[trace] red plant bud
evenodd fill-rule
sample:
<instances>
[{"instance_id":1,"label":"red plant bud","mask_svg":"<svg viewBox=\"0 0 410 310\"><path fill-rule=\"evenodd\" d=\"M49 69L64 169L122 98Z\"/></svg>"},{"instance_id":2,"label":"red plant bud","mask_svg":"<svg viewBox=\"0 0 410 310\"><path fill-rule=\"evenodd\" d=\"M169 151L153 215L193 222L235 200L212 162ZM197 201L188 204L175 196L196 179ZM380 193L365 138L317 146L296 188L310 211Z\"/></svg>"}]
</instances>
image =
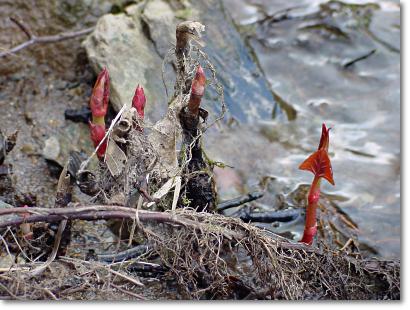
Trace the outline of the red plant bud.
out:
<instances>
[{"instance_id":1,"label":"red plant bud","mask_svg":"<svg viewBox=\"0 0 410 310\"><path fill-rule=\"evenodd\" d=\"M205 88L206 78L202 67L199 65L193 81L192 84L191 93L197 96L203 96Z\"/></svg>"},{"instance_id":2,"label":"red plant bud","mask_svg":"<svg viewBox=\"0 0 410 310\"><path fill-rule=\"evenodd\" d=\"M90 103L90 107L93 118L93 123L100 123L100 121L95 121L94 118L98 119L104 117L107 113L110 90L109 73L105 67L100 73L94 86L91 97Z\"/></svg>"},{"instance_id":3,"label":"red plant bud","mask_svg":"<svg viewBox=\"0 0 410 310\"><path fill-rule=\"evenodd\" d=\"M201 102L201 99L203 95L205 90L206 78L202 67L199 65L192 83L191 90L191 94L190 99L188 104L188 108L191 113L195 115L198 115L199 111L199 107Z\"/></svg>"},{"instance_id":4,"label":"red plant bud","mask_svg":"<svg viewBox=\"0 0 410 310\"><path fill-rule=\"evenodd\" d=\"M95 147L97 147L104 138L106 133L105 129L105 125L95 124L91 122L89 122L91 137L92 142L93 140L94 146ZM100 159L104 156L106 149L107 145L107 141L105 140L97 151L97 155Z\"/></svg>"},{"instance_id":5,"label":"red plant bud","mask_svg":"<svg viewBox=\"0 0 410 310\"><path fill-rule=\"evenodd\" d=\"M134 98L133 96L132 102L132 106L137 110L137 114L139 118L143 119L144 117L144 112L146 101L144 90L140 85L138 85L135 91Z\"/></svg>"}]
</instances>

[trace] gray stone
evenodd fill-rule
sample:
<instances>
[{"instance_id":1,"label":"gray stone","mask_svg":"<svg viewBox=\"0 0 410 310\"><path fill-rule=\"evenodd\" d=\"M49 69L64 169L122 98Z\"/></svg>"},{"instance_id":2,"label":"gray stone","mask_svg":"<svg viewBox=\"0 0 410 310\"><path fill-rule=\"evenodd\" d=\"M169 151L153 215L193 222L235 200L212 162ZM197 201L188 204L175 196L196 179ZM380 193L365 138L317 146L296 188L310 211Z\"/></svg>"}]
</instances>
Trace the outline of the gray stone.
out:
<instances>
[{"instance_id":1,"label":"gray stone","mask_svg":"<svg viewBox=\"0 0 410 310\"><path fill-rule=\"evenodd\" d=\"M60 154L60 144L58 138L55 136L50 136L45 142L45 146L43 150L43 155L45 159L57 161Z\"/></svg>"},{"instance_id":2,"label":"gray stone","mask_svg":"<svg viewBox=\"0 0 410 310\"><path fill-rule=\"evenodd\" d=\"M168 101L166 97L162 79L162 61L168 51L175 43L175 29L177 24L184 20L196 20L207 26L203 40L205 44L204 50L216 67L217 76L225 89L225 101L229 109L228 115L245 122L257 116L270 119L276 104L268 84L264 78L262 73L255 64L235 28L224 12L219 1L215 0L203 1L178 1L150 0L126 7L125 13L115 15L109 14L102 16L97 24L95 31L87 37L83 44L93 68L98 73L104 66L109 70L111 81L111 94L110 101L117 112L124 104L130 104L137 84L141 84L144 88L147 97L146 114L151 121L157 121L165 114ZM206 99L219 97L212 88L208 88L202 104L215 116L220 110L220 101ZM168 89L171 93L175 77L172 70L168 65L165 76Z\"/></svg>"},{"instance_id":3,"label":"gray stone","mask_svg":"<svg viewBox=\"0 0 410 310\"><path fill-rule=\"evenodd\" d=\"M152 110L162 107L162 112L165 112L167 100L161 79L161 68L162 60L157 53L153 44L145 35L141 21L141 14L142 4L127 7L127 13L114 15L110 14L105 15L99 19L95 30L83 43L90 61L95 71L98 72L106 67L110 73L111 89L110 101L116 111L120 110L124 104L130 105L136 88L138 84L143 85L147 100L146 113L152 114Z\"/></svg>"},{"instance_id":4,"label":"gray stone","mask_svg":"<svg viewBox=\"0 0 410 310\"><path fill-rule=\"evenodd\" d=\"M0 222L7 221L15 219L19 218L18 217L18 216L14 214L9 214L11 215L4 215L0 217ZM9 204L4 202L5 201L0 200L0 210L3 209L4 209L14 208L15 207Z\"/></svg>"},{"instance_id":5,"label":"gray stone","mask_svg":"<svg viewBox=\"0 0 410 310\"><path fill-rule=\"evenodd\" d=\"M10 206L12 205L6 203L1 200L0 201L0 209L13 208L13 206Z\"/></svg>"},{"instance_id":6,"label":"gray stone","mask_svg":"<svg viewBox=\"0 0 410 310\"><path fill-rule=\"evenodd\" d=\"M94 150L94 148L89 137L89 129L87 125L79 125L74 123L70 123L62 130L58 130L56 133L45 140L44 147L42 151L42 156L48 160L57 163L59 166L64 167L73 151L79 152L83 152L90 155ZM94 167L99 161L94 157L89 164Z\"/></svg>"},{"instance_id":7,"label":"gray stone","mask_svg":"<svg viewBox=\"0 0 410 310\"><path fill-rule=\"evenodd\" d=\"M170 43L175 44L175 31L176 27L179 22L175 19L175 14L169 4L161 0L154 0L148 2L143 11L141 16L143 21L149 29L149 35L155 46L157 51L162 58L166 56L167 51L169 50L172 45Z\"/></svg>"}]
</instances>

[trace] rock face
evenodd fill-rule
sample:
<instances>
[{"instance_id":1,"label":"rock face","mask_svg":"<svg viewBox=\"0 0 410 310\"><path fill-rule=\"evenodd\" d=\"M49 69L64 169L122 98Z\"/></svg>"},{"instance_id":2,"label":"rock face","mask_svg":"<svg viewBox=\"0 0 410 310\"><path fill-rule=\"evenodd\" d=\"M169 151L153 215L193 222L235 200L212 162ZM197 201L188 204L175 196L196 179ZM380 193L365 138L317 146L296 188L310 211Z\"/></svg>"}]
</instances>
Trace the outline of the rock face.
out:
<instances>
[{"instance_id":1,"label":"rock face","mask_svg":"<svg viewBox=\"0 0 410 310\"><path fill-rule=\"evenodd\" d=\"M251 55L244 44L235 28L225 13L220 2L216 0L204 1L175 1L151 0L127 7L124 13L114 15L108 14L101 17L96 26L95 30L83 43L92 66L97 73L104 67L108 68L111 79L111 103L117 112L125 103L130 104L137 84L141 84L144 88L147 98L146 112L150 121L158 121L165 113L168 101L162 80L162 61L175 42L175 31L176 25L184 20L196 20L207 26L203 40L205 44L204 49L211 61L216 67L216 74L225 89L225 101L229 110L228 115L244 122L250 121L256 117L270 119L276 104L269 86L262 73L252 59ZM203 102L211 112L220 113L220 104L216 99L218 95L208 88L205 99L212 98L209 102ZM172 67L167 65L165 75L169 95L171 95L175 78Z\"/></svg>"},{"instance_id":2,"label":"rock face","mask_svg":"<svg viewBox=\"0 0 410 310\"><path fill-rule=\"evenodd\" d=\"M109 70L111 82L111 91L110 102L117 111L125 104L131 105L132 98L135 90L138 84L143 85L147 98L149 98L149 103L146 110L149 115L154 106L157 108L162 106L165 111L167 101L161 80L161 66L162 60L157 53L152 42L145 36L141 18L142 5L134 5L127 8L127 13L115 15L111 14L104 15L97 23L95 31L84 41L83 45L87 52L88 57L95 71L98 72L105 67Z\"/></svg>"},{"instance_id":3,"label":"rock face","mask_svg":"<svg viewBox=\"0 0 410 310\"><path fill-rule=\"evenodd\" d=\"M151 39L154 44L157 51L161 58L164 58L171 46L170 42L175 43L175 28L178 22L175 17L175 13L174 12L168 3L161 0L154 0L147 3L141 15L142 21L149 31L149 35Z\"/></svg>"}]
</instances>

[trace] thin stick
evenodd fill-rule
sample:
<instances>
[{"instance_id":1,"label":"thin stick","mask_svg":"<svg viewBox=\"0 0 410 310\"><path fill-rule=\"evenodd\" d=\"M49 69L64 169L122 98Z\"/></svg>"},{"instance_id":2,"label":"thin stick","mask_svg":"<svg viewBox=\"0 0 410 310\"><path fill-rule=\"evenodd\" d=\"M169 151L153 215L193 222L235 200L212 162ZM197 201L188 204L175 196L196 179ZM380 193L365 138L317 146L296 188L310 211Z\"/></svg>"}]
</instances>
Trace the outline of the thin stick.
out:
<instances>
[{"instance_id":1,"label":"thin stick","mask_svg":"<svg viewBox=\"0 0 410 310\"><path fill-rule=\"evenodd\" d=\"M137 298L141 300L145 300L147 299L142 296L132 292L124 289L119 286L116 285L112 283L110 283L110 287L111 286L124 293Z\"/></svg>"},{"instance_id":2,"label":"thin stick","mask_svg":"<svg viewBox=\"0 0 410 310\"><path fill-rule=\"evenodd\" d=\"M344 251L353 241L352 237L351 239L350 237L343 247L338 250L340 251Z\"/></svg>"},{"instance_id":3,"label":"thin stick","mask_svg":"<svg viewBox=\"0 0 410 310\"><path fill-rule=\"evenodd\" d=\"M28 27L16 18L14 17L10 17L10 20L13 22L27 35L28 39L31 39L33 36L31 32Z\"/></svg>"},{"instance_id":4,"label":"thin stick","mask_svg":"<svg viewBox=\"0 0 410 310\"><path fill-rule=\"evenodd\" d=\"M63 232L66 226L67 222L67 220L63 220L59 225L57 233L55 238L52 252L50 256L45 263L41 265L29 273L34 276L39 274L40 273L52 263L56 257L59 247Z\"/></svg>"},{"instance_id":5,"label":"thin stick","mask_svg":"<svg viewBox=\"0 0 410 310\"><path fill-rule=\"evenodd\" d=\"M239 206L246 203L256 200L262 197L263 197L264 193L265 192L255 191L239 197L222 202L217 205L217 210L220 212L227 209Z\"/></svg>"},{"instance_id":6,"label":"thin stick","mask_svg":"<svg viewBox=\"0 0 410 310\"><path fill-rule=\"evenodd\" d=\"M0 52L0 58L5 56L14 54L19 51L23 50L23 49L35 44L43 43L45 44L58 42L69 39L88 34L94 30L94 27L92 27L77 31L60 33L56 35L42 36L37 36L33 35L29 29L25 24L18 20L14 18L9 18L28 36L28 40L8 50Z\"/></svg>"},{"instance_id":7,"label":"thin stick","mask_svg":"<svg viewBox=\"0 0 410 310\"><path fill-rule=\"evenodd\" d=\"M100 209L93 211L89 211L83 212L74 208L61 209L62 212L56 212L50 208L50 212L39 215L33 215L29 216L24 219L19 218L4 221L0 221L0 228L19 225L23 223L45 222L54 223L65 219L74 220L79 219L91 221L102 219L134 219L136 210L132 209L125 211L121 210L117 211L106 211L102 205ZM167 213L156 212L138 211L139 219L146 222L149 221L179 224L180 225L186 225L186 219L182 220L173 218Z\"/></svg>"},{"instance_id":8,"label":"thin stick","mask_svg":"<svg viewBox=\"0 0 410 310\"><path fill-rule=\"evenodd\" d=\"M13 262L13 259L14 261L13 257L10 252L6 241L5 240L1 234L0 237L6 249L6 251Z\"/></svg>"},{"instance_id":9,"label":"thin stick","mask_svg":"<svg viewBox=\"0 0 410 310\"><path fill-rule=\"evenodd\" d=\"M20 244L17 239L13 232L12 232L9 227L7 231L12 235L12 237L17 245L19 249L23 255L28 261L32 261L27 255L20 245Z\"/></svg>"},{"instance_id":10,"label":"thin stick","mask_svg":"<svg viewBox=\"0 0 410 310\"><path fill-rule=\"evenodd\" d=\"M104 137L97 146L92 154L86 160L82 162L79 170L77 174L84 171L92 157L96 155L98 150L104 142L105 141L109 141L110 136L113 129L113 128L127 107L127 106L125 103L112 121ZM105 160L105 154L104 156L104 162Z\"/></svg>"},{"instance_id":11,"label":"thin stick","mask_svg":"<svg viewBox=\"0 0 410 310\"><path fill-rule=\"evenodd\" d=\"M128 260L132 258L139 257L149 252L152 248L151 246L147 245L138 245L138 246L128 249L124 251L113 254L103 254L97 255L99 261L106 262L110 262L114 263L121 262L125 260Z\"/></svg>"},{"instance_id":12,"label":"thin stick","mask_svg":"<svg viewBox=\"0 0 410 310\"><path fill-rule=\"evenodd\" d=\"M135 229L137 225L140 226L140 220L139 222L138 212L140 209L142 205L143 201L142 195L140 194L138 199L137 208L135 211L135 218L132 224L131 231L130 229L130 234L128 243L128 247L129 247L133 244L132 243L134 237Z\"/></svg>"},{"instance_id":13,"label":"thin stick","mask_svg":"<svg viewBox=\"0 0 410 310\"><path fill-rule=\"evenodd\" d=\"M60 300L47 288L40 288L47 293L53 300Z\"/></svg>"},{"instance_id":14,"label":"thin stick","mask_svg":"<svg viewBox=\"0 0 410 310\"><path fill-rule=\"evenodd\" d=\"M181 188L181 178L182 177L178 176L174 179L176 179L175 184L174 196L173 197L172 207L171 209L174 214L176 209L176 208L180 192Z\"/></svg>"},{"instance_id":15,"label":"thin stick","mask_svg":"<svg viewBox=\"0 0 410 310\"><path fill-rule=\"evenodd\" d=\"M92 266L104 269L109 272L122 278L136 285L140 286L144 286L144 284L140 282L140 281L136 279L123 274L117 271L111 269L109 266L103 265L94 261L92 262L85 261L72 258L68 257L60 257L60 259L68 261L85 263L89 265L92 264Z\"/></svg>"},{"instance_id":16,"label":"thin stick","mask_svg":"<svg viewBox=\"0 0 410 310\"><path fill-rule=\"evenodd\" d=\"M366 59L372 55L376 52L376 49L374 49L369 52L365 54L347 62L344 64L343 65L344 68L347 68L351 66L357 62L361 61Z\"/></svg>"},{"instance_id":17,"label":"thin stick","mask_svg":"<svg viewBox=\"0 0 410 310\"><path fill-rule=\"evenodd\" d=\"M31 268L27 267L7 267L3 268L0 268L0 273L4 272L17 271L27 271Z\"/></svg>"},{"instance_id":18,"label":"thin stick","mask_svg":"<svg viewBox=\"0 0 410 310\"><path fill-rule=\"evenodd\" d=\"M128 208L120 206L112 206L96 205L94 206L83 206L67 208L56 208L52 209L35 207L29 208L25 208L23 207L0 210L0 228L20 225L21 223L46 222L50 223L57 222L64 220L74 220L78 219L90 221L93 221L101 219L135 219L135 209ZM138 212L139 220L143 222L152 222L173 224L183 226L189 226L198 229L202 224L191 219L176 215L169 212L160 212L140 210ZM21 210L31 214L38 213L24 218L17 218L5 221L1 221L1 216L16 213L21 213ZM233 235L237 238L241 238L241 235L230 231L228 237L232 239Z\"/></svg>"}]
</instances>

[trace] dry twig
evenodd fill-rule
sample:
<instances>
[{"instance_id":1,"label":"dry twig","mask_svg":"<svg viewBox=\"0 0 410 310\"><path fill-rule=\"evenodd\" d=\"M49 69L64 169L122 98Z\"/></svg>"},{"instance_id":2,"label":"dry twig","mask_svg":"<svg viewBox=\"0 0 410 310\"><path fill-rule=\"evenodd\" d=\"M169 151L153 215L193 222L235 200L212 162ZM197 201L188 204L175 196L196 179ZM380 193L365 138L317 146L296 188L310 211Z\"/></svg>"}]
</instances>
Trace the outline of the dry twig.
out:
<instances>
[{"instance_id":1,"label":"dry twig","mask_svg":"<svg viewBox=\"0 0 410 310\"><path fill-rule=\"evenodd\" d=\"M39 44L56 43L64 40L71 39L76 37L85 35L93 31L95 27L91 27L77 31L69 32L65 32L54 35L42 36L37 36L32 33L27 25L26 25L21 21L13 17L10 17L10 20L16 24L27 36L28 40L14 47L4 51L0 52L0 58L10 55L14 54L32 45Z\"/></svg>"}]
</instances>

